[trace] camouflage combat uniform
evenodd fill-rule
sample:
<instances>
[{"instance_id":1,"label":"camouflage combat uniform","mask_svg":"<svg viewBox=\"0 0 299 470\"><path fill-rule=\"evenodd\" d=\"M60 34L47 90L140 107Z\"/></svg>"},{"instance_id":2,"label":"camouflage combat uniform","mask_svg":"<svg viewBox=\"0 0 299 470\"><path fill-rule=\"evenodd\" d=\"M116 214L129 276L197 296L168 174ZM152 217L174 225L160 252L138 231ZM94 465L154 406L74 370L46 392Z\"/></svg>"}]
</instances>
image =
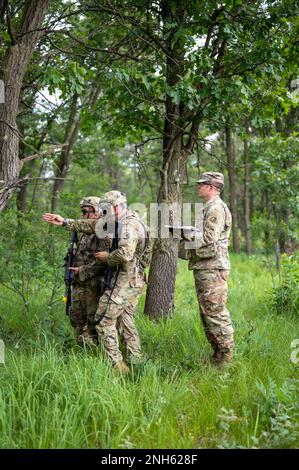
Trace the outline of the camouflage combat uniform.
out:
<instances>
[{"instance_id":1,"label":"camouflage combat uniform","mask_svg":"<svg viewBox=\"0 0 299 470\"><path fill-rule=\"evenodd\" d=\"M229 312L226 306L227 300L227 283L230 267L228 248L232 219L229 209L219 196L215 196L203 205L203 233L200 235L201 241L198 248L187 250L187 256L180 256L189 259L189 269L193 270L198 301L200 309L200 314L206 336L214 351L214 360L220 354L220 363L222 359L221 354L230 359L232 350L234 345L232 324ZM220 175L216 173L210 173L213 175Z\"/></svg>"},{"instance_id":2,"label":"camouflage combat uniform","mask_svg":"<svg viewBox=\"0 0 299 470\"><path fill-rule=\"evenodd\" d=\"M73 267L79 267L79 272L74 275L74 279L72 285L72 289L70 315L70 320L71 324L74 329L77 342L80 344L89 340L96 342L97 336L94 326L94 317L102 291L102 276L105 268L99 264L94 256L94 252L102 251L107 249L107 244L104 240L100 240L95 234L81 234L77 243L76 248ZM100 198L92 196L81 200L80 205L81 209L87 208L91 208L97 213L99 209Z\"/></svg>"},{"instance_id":3,"label":"camouflage combat uniform","mask_svg":"<svg viewBox=\"0 0 299 470\"><path fill-rule=\"evenodd\" d=\"M108 257L108 266L116 268L110 286L100 299L95 317L96 322L95 329L102 340L105 351L116 366L123 362L122 354L119 348L118 334L125 345L128 361L139 360L141 356L141 348L139 335L135 323L135 316L136 308L145 284L144 267L148 264L151 251L148 235L148 230L136 213L127 211L126 215L118 222L118 248L111 252ZM92 233L96 230L97 220L77 220L67 219L65 224L71 229ZM116 191L112 191L106 194L119 193Z\"/></svg>"},{"instance_id":4,"label":"camouflage combat uniform","mask_svg":"<svg viewBox=\"0 0 299 470\"><path fill-rule=\"evenodd\" d=\"M72 286L72 301L70 311L70 320L75 332L78 343L82 343L82 336L87 337L96 338L97 336L93 325L95 312L96 312L99 300L102 293L101 278L105 268L97 262L94 256L95 252L106 250L107 245L94 234L91 235L81 234L77 244L76 253L74 261L74 267L79 267L79 273L74 275L74 280Z\"/></svg>"},{"instance_id":5,"label":"camouflage combat uniform","mask_svg":"<svg viewBox=\"0 0 299 470\"><path fill-rule=\"evenodd\" d=\"M96 329L99 335L103 339L105 351L116 365L122 361L122 355L119 349L118 333L125 346L128 361L132 361L132 359L140 359L141 355L141 348L139 335L135 323L135 314L137 306L145 284L144 263L144 253L147 233L147 229L140 220L137 214L128 211L124 218L118 221L119 227L119 233L118 248L108 255L108 266L118 268L111 284L111 288L105 291L104 295L101 297L95 318L98 322Z\"/></svg>"}]
</instances>

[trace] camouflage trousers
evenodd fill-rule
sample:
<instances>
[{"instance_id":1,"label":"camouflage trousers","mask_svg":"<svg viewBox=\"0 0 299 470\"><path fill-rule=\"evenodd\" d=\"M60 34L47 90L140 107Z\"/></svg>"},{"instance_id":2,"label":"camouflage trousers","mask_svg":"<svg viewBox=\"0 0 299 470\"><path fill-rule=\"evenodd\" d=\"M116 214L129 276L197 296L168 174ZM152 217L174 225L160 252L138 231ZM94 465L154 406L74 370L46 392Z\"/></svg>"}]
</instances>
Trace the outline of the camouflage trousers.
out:
<instances>
[{"instance_id":1,"label":"camouflage trousers","mask_svg":"<svg viewBox=\"0 0 299 470\"><path fill-rule=\"evenodd\" d=\"M74 329L77 341L79 340L80 336L86 333L93 338L97 338L96 332L94 328L94 318L97 308L99 302L100 294L98 287L92 287L89 285L85 286L81 286L75 285L72 291L72 301L70 311L70 320L71 324Z\"/></svg>"},{"instance_id":2,"label":"camouflage trousers","mask_svg":"<svg viewBox=\"0 0 299 470\"><path fill-rule=\"evenodd\" d=\"M129 281L116 283L110 298L111 290L107 290L100 299L97 311L95 317L96 322L101 319L95 327L106 353L115 365L119 364L123 359L122 354L119 348L119 336L126 349L127 358L128 362L141 358L141 348L139 335L135 323L135 314L137 305L142 292L144 283L137 287L133 287Z\"/></svg>"},{"instance_id":3,"label":"camouflage trousers","mask_svg":"<svg viewBox=\"0 0 299 470\"><path fill-rule=\"evenodd\" d=\"M215 352L226 352L232 349L234 345L232 324L229 312L226 307L227 299L227 282L229 271L223 270L200 270L194 270L195 285L200 309L200 314L206 336L212 347Z\"/></svg>"}]
</instances>

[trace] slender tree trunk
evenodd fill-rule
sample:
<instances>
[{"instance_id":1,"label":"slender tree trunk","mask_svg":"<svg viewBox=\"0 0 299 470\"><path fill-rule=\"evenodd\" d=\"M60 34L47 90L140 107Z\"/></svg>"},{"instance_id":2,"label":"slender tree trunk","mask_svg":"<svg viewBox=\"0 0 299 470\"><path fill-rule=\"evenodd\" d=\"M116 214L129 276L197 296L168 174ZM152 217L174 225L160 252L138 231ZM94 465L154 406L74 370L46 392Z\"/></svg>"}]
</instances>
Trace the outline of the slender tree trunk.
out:
<instances>
[{"instance_id":1,"label":"slender tree trunk","mask_svg":"<svg viewBox=\"0 0 299 470\"><path fill-rule=\"evenodd\" d=\"M280 242L278 238L277 238L275 242L275 253L276 265L276 269L278 273L280 272L281 260L281 255Z\"/></svg>"},{"instance_id":2,"label":"slender tree trunk","mask_svg":"<svg viewBox=\"0 0 299 470\"><path fill-rule=\"evenodd\" d=\"M286 253L291 245L293 244L292 238L289 234L287 228L289 224L289 220L291 215L291 211L289 207L287 201L282 201L279 215L279 219L281 222L278 227L278 237L279 247L280 253ZM280 118L276 118L275 123L276 131L280 133L285 139L289 137L295 129L298 121L299 114L297 108L291 107L288 113L284 119ZM291 168L294 162L290 160L286 159L283 163L283 169L287 170Z\"/></svg>"},{"instance_id":3,"label":"slender tree trunk","mask_svg":"<svg viewBox=\"0 0 299 470\"><path fill-rule=\"evenodd\" d=\"M271 214L271 208L268 193L265 189L262 193L261 204L262 208L265 210L265 221L264 236L264 240L265 246L267 253L270 249L270 227L268 224L270 220Z\"/></svg>"},{"instance_id":4,"label":"slender tree trunk","mask_svg":"<svg viewBox=\"0 0 299 470\"><path fill-rule=\"evenodd\" d=\"M233 246L233 250L235 253L239 253L240 249L238 230L237 201L236 194L235 169L235 157L234 152L232 131L230 127L226 125L225 129L226 139L226 148L228 169L229 181L229 193L230 205L232 216L232 224Z\"/></svg>"},{"instance_id":5,"label":"slender tree trunk","mask_svg":"<svg viewBox=\"0 0 299 470\"><path fill-rule=\"evenodd\" d=\"M65 182L65 178L67 175L71 161L72 155L72 151L77 139L81 124L81 112L79 109L79 96L75 92L71 103L69 116L63 143L65 144L61 152L60 157L56 163L56 168L57 168L55 176L57 178L54 182L51 205L52 212L55 212L58 204L59 197ZM97 102L101 92L101 89L96 81L89 86L91 90L85 101L82 104L81 108L92 110Z\"/></svg>"},{"instance_id":6,"label":"slender tree trunk","mask_svg":"<svg viewBox=\"0 0 299 470\"><path fill-rule=\"evenodd\" d=\"M56 167L55 178L63 178L54 180L53 191L51 205L51 211L55 212L57 207L59 194L63 187L64 183L64 179L68 172L71 159L72 150L77 138L79 130L81 123L80 114L78 114L78 103L79 99L78 94L74 94L71 105L63 143L66 144L62 149L59 159L56 162Z\"/></svg>"},{"instance_id":7,"label":"slender tree trunk","mask_svg":"<svg viewBox=\"0 0 299 470\"><path fill-rule=\"evenodd\" d=\"M25 180L17 194L17 207L19 212L25 213L27 209L28 182ZM55 114L48 117L47 122L41 134L38 142L35 148L37 152L41 150L42 146L43 145L48 134L50 128L55 118ZM20 171L20 176L27 176L31 177L36 167L36 160L28 161L28 164L23 167L21 173ZM22 159L26 157L26 147L22 141L19 146L20 150L20 160L22 163ZM24 133L23 127L21 132Z\"/></svg>"},{"instance_id":8,"label":"slender tree trunk","mask_svg":"<svg viewBox=\"0 0 299 470\"><path fill-rule=\"evenodd\" d=\"M26 2L24 6L24 13L21 27L18 36L12 39L12 44L8 49L1 65L1 79L3 80L5 88L5 103L0 105L0 152L1 156L0 165L0 212L4 209L15 188L13 183L18 179L22 164L19 159L19 145L20 135L17 126L17 118L19 107L19 98L24 75L37 43L41 36L41 32L37 31L42 25L50 0L32 0Z\"/></svg>"},{"instance_id":9,"label":"slender tree trunk","mask_svg":"<svg viewBox=\"0 0 299 470\"><path fill-rule=\"evenodd\" d=\"M247 254L251 254L252 250L252 245L250 229L250 176L249 153L249 144L248 140L249 130L247 125L246 131L247 135L244 141L244 218L245 240L245 249Z\"/></svg>"},{"instance_id":10,"label":"slender tree trunk","mask_svg":"<svg viewBox=\"0 0 299 470\"><path fill-rule=\"evenodd\" d=\"M18 211L24 213L26 212L27 202L27 196L28 192L27 190L28 188L26 180L21 186L17 192L17 207ZM26 168L26 172L22 170L20 173L21 178L26 176L29 177L31 176L35 166L36 162L37 161L33 160L29 162L27 167Z\"/></svg>"}]
</instances>

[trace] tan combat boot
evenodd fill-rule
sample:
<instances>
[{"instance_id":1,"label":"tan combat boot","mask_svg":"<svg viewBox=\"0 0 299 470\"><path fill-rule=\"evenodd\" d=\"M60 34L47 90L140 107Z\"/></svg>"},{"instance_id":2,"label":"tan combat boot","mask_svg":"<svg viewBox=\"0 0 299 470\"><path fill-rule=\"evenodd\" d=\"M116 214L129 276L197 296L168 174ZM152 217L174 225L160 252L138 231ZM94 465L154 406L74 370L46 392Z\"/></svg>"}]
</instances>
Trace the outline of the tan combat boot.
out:
<instances>
[{"instance_id":1,"label":"tan combat boot","mask_svg":"<svg viewBox=\"0 0 299 470\"><path fill-rule=\"evenodd\" d=\"M121 361L115 365L115 370L120 374L126 374L130 372L130 369L124 361L123 360Z\"/></svg>"},{"instance_id":2,"label":"tan combat boot","mask_svg":"<svg viewBox=\"0 0 299 470\"><path fill-rule=\"evenodd\" d=\"M215 351L215 352L213 356L213 361L216 366L220 368L223 366L228 364L232 362L233 358L233 352L230 350L223 352L219 351Z\"/></svg>"}]
</instances>

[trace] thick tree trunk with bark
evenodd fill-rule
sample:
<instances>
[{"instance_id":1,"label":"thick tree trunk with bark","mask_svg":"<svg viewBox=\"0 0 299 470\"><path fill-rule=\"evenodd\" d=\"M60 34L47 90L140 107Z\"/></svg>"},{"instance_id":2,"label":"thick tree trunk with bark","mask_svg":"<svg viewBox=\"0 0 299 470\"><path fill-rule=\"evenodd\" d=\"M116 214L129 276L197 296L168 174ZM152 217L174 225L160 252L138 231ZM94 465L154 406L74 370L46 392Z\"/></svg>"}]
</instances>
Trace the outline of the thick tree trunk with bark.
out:
<instances>
[{"instance_id":1,"label":"thick tree trunk with bark","mask_svg":"<svg viewBox=\"0 0 299 470\"><path fill-rule=\"evenodd\" d=\"M168 93L166 97L163 137L163 163L161 173L161 183L158 196L158 202L169 204L175 203L182 204L182 193L181 186L185 176L186 163L198 139L198 130L203 117L203 111L211 99L211 95L205 96L193 111L181 103L177 105ZM165 240L159 237L155 242L153 255L149 275L149 280L144 311L152 318L158 319L173 313L175 277L177 268L178 241L171 238ZM163 44L166 61L166 83L172 90L185 74L184 46L180 30L186 23L188 1L180 0L174 2L170 0L161 0L161 14L165 32ZM204 45L207 49L212 48L211 53L217 56L213 70L214 77L218 75L222 67L221 62L225 53L227 39L218 37L212 39L211 33L221 9L216 9L211 17L211 28ZM205 85L199 84L197 89L202 89Z\"/></svg>"},{"instance_id":2,"label":"thick tree trunk with bark","mask_svg":"<svg viewBox=\"0 0 299 470\"><path fill-rule=\"evenodd\" d=\"M41 28L50 0L32 0L26 2L24 6L24 14L21 28L18 35L15 38L11 30L12 44L8 49L1 65L1 79L3 80L5 89L5 103L0 104L0 153L1 157L0 164L0 212L4 209L15 188L15 181L18 179L22 164L19 158L19 145L20 135L17 126L17 117L19 109L19 99L24 75L37 43L42 33L36 29Z\"/></svg>"},{"instance_id":3,"label":"thick tree trunk with bark","mask_svg":"<svg viewBox=\"0 0 299 470\"><path fill-rule=\"evenodd\" d=\"M148 285L144 312L154 318L158 318L166 316L173 316L174 301L173 298L177 268L178 248L178 240L171 238L163 239L159 237L155 242L152 260L149 275L149 287ZM180 142L176 142L177 145L173 144L171 150L166 147L164 154L164 159L161 179L162 183L159 192L158 202L168 204L170 208L173 203L181 204L182 200L181 192L181 188L179 180L182 175L182 170L184 167L182 156L183 152ZM170 209L170 218L169 223L173 224L173 215Z\"/></svg>"},{"instance_id":4,"label":"thick tree trunk with bark","mask_svg":"<svg viewBox=\"0 0 299 470\"><path fill-rule=\"evenodd\" d=\"M232 215L232 224L233 246L233 250L235 253L239 253L240 249L239 237L238 232L238 226L237 203L236 193L235 172L235 160L232 131L230 127L226 125L225 129L226 139L226 149L228 169L229 181L229 191L230 207Z\"/></svg>"},{"instance_id":5,"label":"thick tree trunk with bark","mask_svg":"<svg viewBox=\"0 0 299 470\"><path fill-rule=\"evenodd\" d=\"M159 318L173 314L173 297L177 267L178 241L172 238L166 239L158 238L155 242L152 260L149 275L149 280L144 311L152 318ZM181 192L181 184L187 156L183 147L182 133L180 125L181 112L180 105L174 104L171 96L166 97L166 115L164 123L163 146L163 164L161 172L161 183L158 196L158 203L181 203L182 199ZM169 36L167 43L167 83L173 87L179 79L179 75L183 75L184 63L183 50L179 40L174 41L175 29ZM172 5L169 1L164 1L162 11L163 20L184 21L185 13L185 7L179 2Z\"/></svg>"},{"instance_id":6,"label":"thick tree trunk with bark","mask_svg":"<svg viewBox=\"0 0 299 470\"><path fill-rule=\"evenodd\" d=\"M250 176L249 153L249 144L248 139L249 131L248 126L246 130L247 134L244 141L244 217L245 245L245 249L247 254L251 254L252 250L252 245L250 229Z\"/></svg>"}]
</instances>

